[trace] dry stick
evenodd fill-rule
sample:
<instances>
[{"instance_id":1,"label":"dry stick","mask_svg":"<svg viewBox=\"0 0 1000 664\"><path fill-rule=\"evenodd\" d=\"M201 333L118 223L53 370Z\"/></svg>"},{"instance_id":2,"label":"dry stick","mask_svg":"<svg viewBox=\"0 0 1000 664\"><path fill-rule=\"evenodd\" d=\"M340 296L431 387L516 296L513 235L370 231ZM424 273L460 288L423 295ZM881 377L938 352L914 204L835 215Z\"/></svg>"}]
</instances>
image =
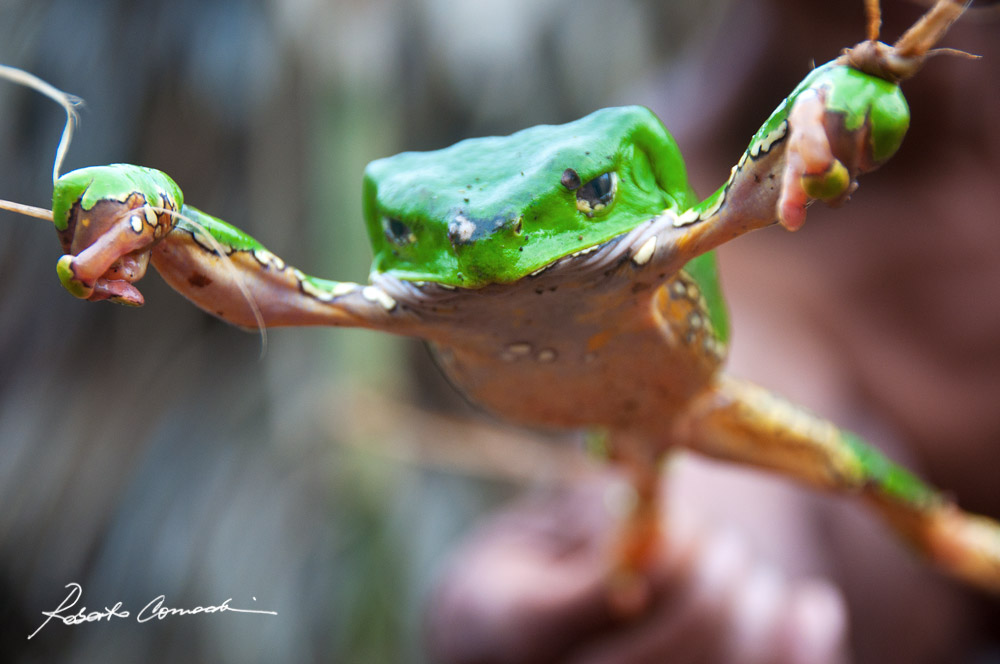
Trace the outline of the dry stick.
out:
<instances>
[{"instance_id":1,"label":"dry stick","mask_svg":"<svg viewBox=\"0 0 1000 664\"><path fill-rule=\"evenodd\" d=\"M893 46L897 56L904 58L919 58L924 56L943 36L951 26L965 10L969 3L964 1L954 0L940 0L915 23Z\"/></svg>"},{"instance_id":2,"label":"dry stick","mask_svg":"<svg viewBox=\"0 0 1000 664\"><path fill-rule=\"evenodd\" d=\"M0 199L0 209L10 211L15 213L40 219L50 222L52 222L53 218L51 210L47 209Z\"/></svg>"},{"instance_id":3,"label":"dry stick","mask_svg":"<svg viewBox=\"0 0 1000 664\"><path fill-rule=\"evenodd\" d=\"M0 77L32 89L56 101L66 111L67 119L56 153L53 165L53 184L58 180L60 170L71 141L74 129L78 121L78 115L75 108L83 103L80 98L62 91L34 75L20 69L0 64ZM5 200L0 200L0 209L52 222L53 220L51 211L46 209Z\"/></svg>"},{"instance_id":4,"label":"dry stick","mask_svg":"<svg viewBox=\"0 0 1000 664\"><path fill-rule=\"evenodd\" d=\"M67 119L57 150L53 166L53 184L59 179L59 171L71 141L74 129L78 121L78 115L75 108L83 103L80 98L62 91L34 75L20 69L0 64L0 76L7 79L35 90L57 102L66 111Z\"/></svg>"},{"instance_id":5,"label":"dry stick","mask_svg":"<svg viewBox=\"0 0 1000 664\"><path fill-rule=\"evenodd\" d=\"M865 8L868 21L867 26L867 39L870 41L877 41L880 33L881 19L880 0L865 0Z\"/></svg>"},{"instance_id":6,"label":"dry stick","mask_svg":"<svg viewBox=\"0 0 1000 664\"><path fill-rule=\"evenodd\" d=\"M940 0L903 34L892 47L871 38L877 36L880 24L880 11L875 0L866 0L866 10L868 14L868 31L869 39L845 50L838 62L879 78L898 83L913 76L919 71L927 57L938 54L950 54L973 58L979 57L952 49L932 49L969 5L968 0Z\"/></svg>"}]
</instances>

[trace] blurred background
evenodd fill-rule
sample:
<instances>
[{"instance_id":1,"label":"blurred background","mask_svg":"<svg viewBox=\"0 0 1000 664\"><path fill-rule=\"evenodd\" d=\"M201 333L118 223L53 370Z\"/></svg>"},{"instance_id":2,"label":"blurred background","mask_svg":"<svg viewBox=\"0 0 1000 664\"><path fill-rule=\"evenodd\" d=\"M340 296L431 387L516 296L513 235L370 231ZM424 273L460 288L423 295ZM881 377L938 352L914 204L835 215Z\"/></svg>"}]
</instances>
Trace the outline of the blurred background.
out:
<instances>
[{"instance_id":1,"label":"blurred background","mask_svg":"<svg viewBox=\"0 0 1000 664\"><path fill-rule=\"evenodd\" d=\"M60 245L45 223L0 212L0 659L6 661L423 662L424 605L453 548L475 520L524 490L569 480L577 458L478 413L445 383L418 342L351 330L271 330L265 342L199 312L152 275L139 284L148 304L140 310L76 301L62 290L53 272ZM287 261L319 276L364 281L370 257L360 212L360 176L367 161L403 150L437 148L468 137L572 120L604 105L648 104L677 136L700 194L721 184L758 125L807 71L864 37L863 4L761 1L433 0L5 0L0 5L0 62L22 68L87 100L65 169L124 161L164 169L182 186L187 201L247 230ZM996 472L1000 434L1000 130L1000 16L988 7L953 30L947 44L988 56L979 62L940 57L905 88L915 116L911 136L889 166L865 179L855 199L843 210L814 209L800 234L766 230L721 250L735 328L732 368L864 434L979 511L1000 517ZM842 587L850 614L850 656L857 662L1000 661L999 604L942 579L913 560L857 506L804 492L775 479L685 458L677 470L676 492L713 527L732 529L752 544L760 559L789 575L821 575ZM64 118L58 106L30 91L0 82L0 198L47 207L51 161ZM29 642L26 638L66 595L70 581L83 585L82 604L94 611L119 601L135 611L161 593L174 608L218 604L278 611L278 617L235 614L173 618L140 626L129 620L69 627L51 623ZM884 2L885 37L891 40L923 10L912 2Z\"/></svg>"}]
</instances>

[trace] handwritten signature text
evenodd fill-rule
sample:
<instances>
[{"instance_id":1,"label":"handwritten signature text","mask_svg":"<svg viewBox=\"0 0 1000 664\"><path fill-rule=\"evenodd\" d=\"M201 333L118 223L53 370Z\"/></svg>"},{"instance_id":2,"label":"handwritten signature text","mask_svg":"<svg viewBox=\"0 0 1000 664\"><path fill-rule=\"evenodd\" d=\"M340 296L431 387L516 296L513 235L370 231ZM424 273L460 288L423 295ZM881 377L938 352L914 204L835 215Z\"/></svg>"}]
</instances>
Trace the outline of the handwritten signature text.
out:
<instances>
[{"instance_id":1,"label":"handwritten signature text","mask_svg":"<svg viewBox=\"0 0 1000 664\"><path fill-rule=\"evenodd\" d=\"M119 601L111 607L90 611L84 606L73 612L72 611L82 596L82 586L74 582L66 585L69 593L55 610L41 612L46 618L32 634L27 637L29 640L35 636L53 619L60 621L66 625L75 625L92 622L98 622L131 617L131 613L123 608L123 603ZM137 622L144 623L154 620L162 620L171 616L177 616L229 612L278 615L275 611L238 608L231 606L232 598L226 599L222 604L210 606L197 606L193 608L176 608L165 606L165 595L159 595L144 606L134 617Z\"/></svg>"}]
</instances>

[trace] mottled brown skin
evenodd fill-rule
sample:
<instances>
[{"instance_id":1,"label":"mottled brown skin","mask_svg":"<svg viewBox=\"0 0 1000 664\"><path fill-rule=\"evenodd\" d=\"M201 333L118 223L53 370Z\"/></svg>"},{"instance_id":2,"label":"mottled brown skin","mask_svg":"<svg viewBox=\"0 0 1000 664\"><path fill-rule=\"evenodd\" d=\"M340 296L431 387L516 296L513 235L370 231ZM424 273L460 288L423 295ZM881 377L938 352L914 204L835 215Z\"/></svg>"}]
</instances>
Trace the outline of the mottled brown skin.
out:
<instances>
[{"instance_id":1,"label":"mottled brown skin","mask_svg":"<svg viewBox=\"0 0 1000 664\"><path fill-rule=\"evenodd\" d=\"M641 436L650 441L662 440L677 415L685 409L695 393L706 388L721 365L721 347L710 334L707 313L693 280L680 273L659 286L634 279L641 268L628 259L621 263L615 251L575 259L587 266L548 271L523 281L529 295L521 288L489 287L475 297L454 297L454 314L471 322L447 340L433 343L440 365L455 384L475 402L514 421L535 426L565 428L597 427ZM587 279L596 272L602 273L598 279Z\"/></svg>"},{"instance_id":2,"label":"mottled brown skin","mask_svg":"<svg viewBox=\"0 0 1000 664\"><path fill-rule=\"evenodd\" d=\"M691 259L746 232L776 223L775 209L785 158L782 138L754 157L745 156L730 178L723 204L711 216L691 222L666 212L590 252L563 258L542 271L511 284L493 285L473 291L453 291L429 284L420 289L431 299L426 302L407 302L387 278L379 281L405 308L412 307L421 320L419 335L431 340L445 373L473 401L514 422L550 428L600 428L617 437L642 438L646 459L656 459L671 445L680 444L671 428L689 408L695 395L710 388L722 367L726 348L712 330L704 300L682 267Z\"/></svg>"}]
</instances>

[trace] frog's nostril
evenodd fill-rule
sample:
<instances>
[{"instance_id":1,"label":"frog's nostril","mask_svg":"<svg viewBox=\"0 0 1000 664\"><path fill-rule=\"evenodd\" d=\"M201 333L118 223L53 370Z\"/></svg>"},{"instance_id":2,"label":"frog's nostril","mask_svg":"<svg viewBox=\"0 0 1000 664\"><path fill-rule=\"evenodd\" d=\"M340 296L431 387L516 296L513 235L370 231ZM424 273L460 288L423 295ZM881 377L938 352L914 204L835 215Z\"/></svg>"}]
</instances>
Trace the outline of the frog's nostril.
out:
<instances>
[{"instance_id":1,"label":"frog's nostril","mask_svg":"<svg viewBox=\"0 0 1000 664\"><path fill-rule=\"evenodd\" d=\"M571 191L578 189L582 184L578 174L573 168L567 168L563 173L561 177L560 182L565 188Z\"/></svg>"}]
</instances>

